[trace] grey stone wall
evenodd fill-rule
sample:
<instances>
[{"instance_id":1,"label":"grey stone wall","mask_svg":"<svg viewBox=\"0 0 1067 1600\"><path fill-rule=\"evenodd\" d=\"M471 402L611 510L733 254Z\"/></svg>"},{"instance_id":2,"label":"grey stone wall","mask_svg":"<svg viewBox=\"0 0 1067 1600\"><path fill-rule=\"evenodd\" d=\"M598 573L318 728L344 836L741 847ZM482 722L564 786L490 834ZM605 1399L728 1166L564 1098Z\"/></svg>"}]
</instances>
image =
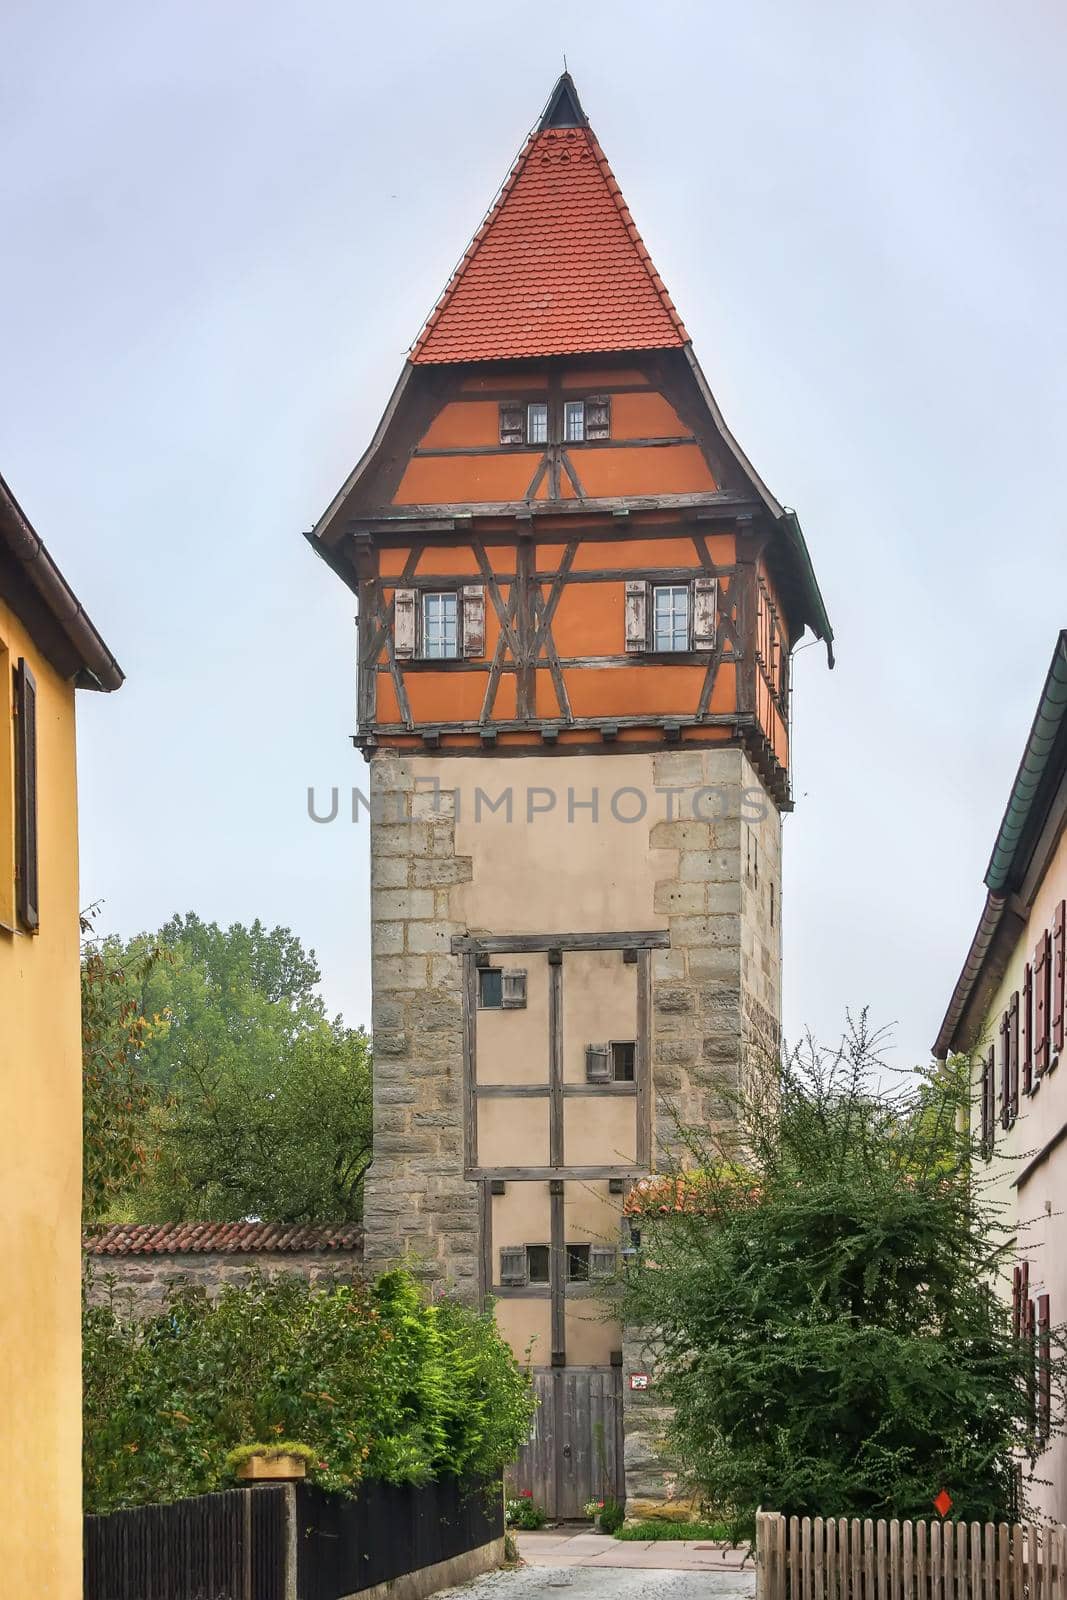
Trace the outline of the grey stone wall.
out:
<instances>
[{"instance_id":1,"label":"grey stone wall","mask_svg":"<svg viewBox=\"0 0 1067 1600\"><path fill-rule=\"evenodd\" d=\"M455 856L454 796L416 791L412 773L391 750L376 752L371 763L371 883L374 1075L374 1159L365 1183L364 1219L367 1268L373 1272L403 1261L435 1287L470 1298L477 1294L479 1204L477 1186L463 1178L462 963L449 952L452 934L464 931L450 919L448 886L472 878L472 858Z\"/></svg>"},{"instance_id":2,"label":"grey stone wall","mask_svg":"<svg viewBox=\"0 0 1067 1600\"><path fill-rule=\"evenodd\" d=\"M362 1276L361 1251L270 1252L258 1251L245 1253L212 1252L90 1256L82 1257L89 1304L114 1303L122 1316L150 1316L160 1310L170 1287L180 1285L198 1288L213 1299L226 1284L244 1285L255 1272L271 1279L283 1274L297 1275L315 1285Z\"/></svg>"}]
</instances>

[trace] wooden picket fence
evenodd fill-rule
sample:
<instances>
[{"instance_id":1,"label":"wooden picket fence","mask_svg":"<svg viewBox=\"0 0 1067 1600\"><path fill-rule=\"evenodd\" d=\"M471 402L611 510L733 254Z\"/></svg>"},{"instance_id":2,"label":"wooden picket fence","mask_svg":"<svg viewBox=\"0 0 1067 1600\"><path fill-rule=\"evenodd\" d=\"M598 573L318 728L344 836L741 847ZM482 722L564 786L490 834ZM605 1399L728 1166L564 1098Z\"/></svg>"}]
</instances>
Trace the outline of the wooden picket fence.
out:
<instances>
[{"instance_id":1,"label":"wooden picket fence","mask_svg":"<svg viewBox=\"0 0 1067 1600\"><path fill-rule=\"evenodd\" d=\"M757 1600L1067 1600L1067 1527L1060 1525L806 1518L757 1513Z\"/></svg>"}]
</instances>

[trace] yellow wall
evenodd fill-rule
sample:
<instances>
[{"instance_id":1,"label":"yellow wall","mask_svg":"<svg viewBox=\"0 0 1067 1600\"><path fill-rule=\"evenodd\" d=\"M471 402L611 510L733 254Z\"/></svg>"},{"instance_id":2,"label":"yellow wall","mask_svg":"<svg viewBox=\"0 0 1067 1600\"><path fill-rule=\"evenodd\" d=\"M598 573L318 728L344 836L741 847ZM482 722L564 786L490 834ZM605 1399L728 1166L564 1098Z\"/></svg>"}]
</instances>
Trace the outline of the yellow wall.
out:
<instances>
[{"instance_id":1,"label":"yellow wall","mask_svg":"<svg viewBox=\"0 0 1067 1600\"><path fill-rule=\"evenodd\" d=\"M0 666L0 933L0 1250L7 1274L0 1300L0 1457L6 1464L4 1516L0 1519L0 1585L7 1600L75 1600L81 1593L81 1494L80 1265L81 1153L78 889L74 690L43 658L14 614L0 601ZM12 758L12 667L21 655L28 661L37 681L40 894L40 932L32 937L12 930L11 898Z\"/></svg>"}]
</instances>

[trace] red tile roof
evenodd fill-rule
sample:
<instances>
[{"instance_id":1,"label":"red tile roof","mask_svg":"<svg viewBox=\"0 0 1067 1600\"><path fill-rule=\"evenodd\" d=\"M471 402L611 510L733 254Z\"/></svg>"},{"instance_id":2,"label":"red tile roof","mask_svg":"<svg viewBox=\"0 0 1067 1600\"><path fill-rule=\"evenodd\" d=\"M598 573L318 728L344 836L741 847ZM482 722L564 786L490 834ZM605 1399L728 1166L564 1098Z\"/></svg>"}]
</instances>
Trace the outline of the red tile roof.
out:
<instances>
[{"instance_id":1,"label":"red tile roof","mask_svg":"<svg viewBox=\"0 0 1067 1600\"><path fill-rule=\"evenodd\" d=\"M309 1226L260 1222L238 1223L180 1223L115 1225L99 1230L89 1230L83 1236L83 1248L87 1254L98 1256L222 1253L362 1251L363 1231L361 1225Z\"/></svg>"},{"instance_id":2,"label":"red tile roof","mask_svg":"<svg viewBox=\"0 0 1067 1600\"><path fill-rule=\"evenodd\" d=\"M688 343L688 335L642 241L601 148L588 126L540 127L528 141L503 188L411 351L417 365L675 347Z\"/></svg>"}]
</instances>

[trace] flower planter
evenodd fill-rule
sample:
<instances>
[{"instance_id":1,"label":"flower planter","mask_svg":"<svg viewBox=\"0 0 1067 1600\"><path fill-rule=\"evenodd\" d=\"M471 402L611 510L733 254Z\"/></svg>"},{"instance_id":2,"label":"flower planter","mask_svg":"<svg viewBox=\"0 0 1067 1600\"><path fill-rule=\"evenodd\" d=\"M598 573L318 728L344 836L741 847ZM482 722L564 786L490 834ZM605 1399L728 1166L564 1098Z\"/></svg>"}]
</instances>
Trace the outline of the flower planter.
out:
<instances>
[{"instance_id":1,"label":"flower planter","mask_svg":"<svg viewBox=\"0 0 1067 1600\"><path fill-rule=\"evenodd\" d=\"M296 1455L281 1454L273 1456L254 1455L250 1457L237 1468L236 1476L239 1480L255 1482L272 1482L301 1480L306 1477L306 1462Z\"/></svg>"}]
</instances>

